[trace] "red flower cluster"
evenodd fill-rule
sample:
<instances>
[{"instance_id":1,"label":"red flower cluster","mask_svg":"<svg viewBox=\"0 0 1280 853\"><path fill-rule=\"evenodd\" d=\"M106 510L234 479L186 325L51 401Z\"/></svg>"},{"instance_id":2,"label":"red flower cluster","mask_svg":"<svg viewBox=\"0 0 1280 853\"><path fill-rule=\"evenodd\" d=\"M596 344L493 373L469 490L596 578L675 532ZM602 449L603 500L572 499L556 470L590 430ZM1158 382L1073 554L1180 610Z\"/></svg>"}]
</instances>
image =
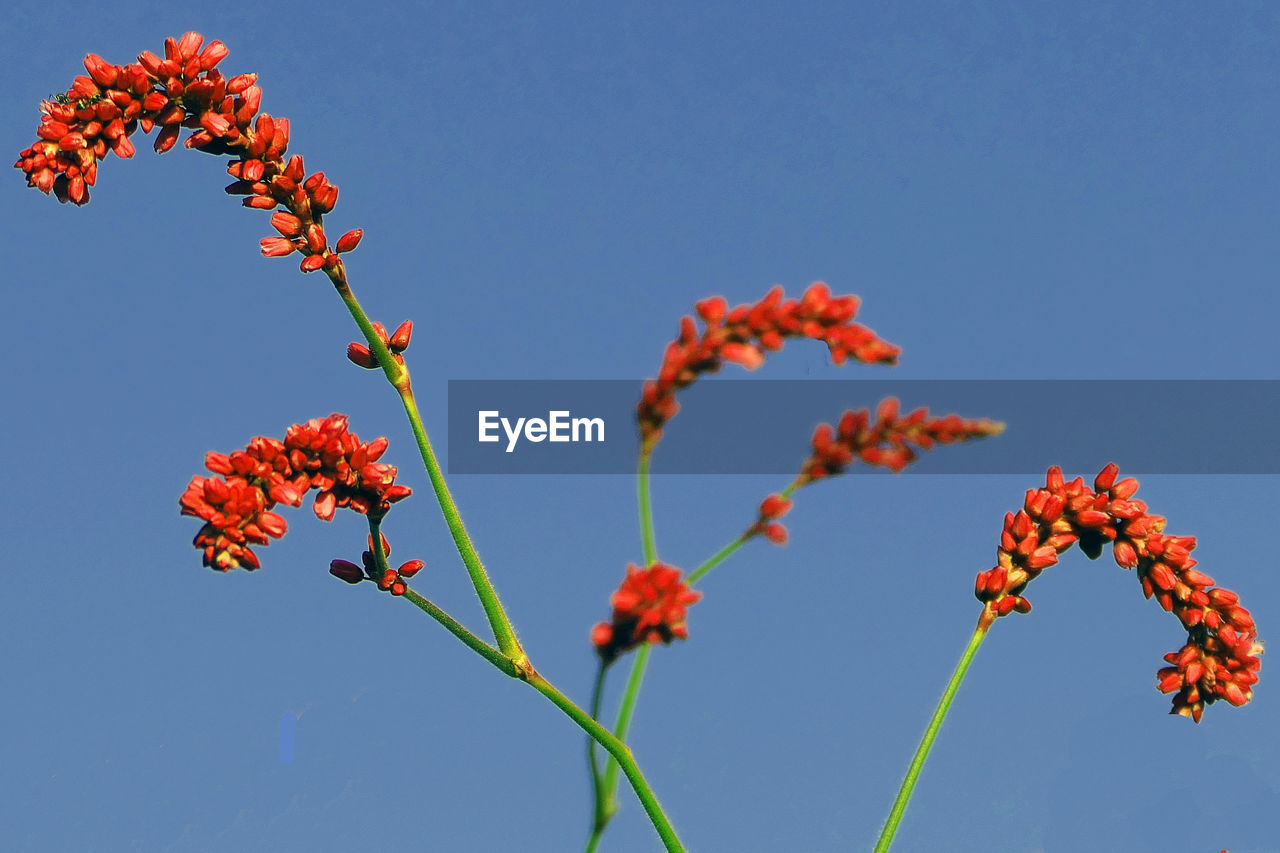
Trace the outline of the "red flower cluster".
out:
<instances>
[{"instance_id":1,"label":"red flower cluster","mask_svg":"<svg viewBox=\"0 0 1280 853\"><path fill-rule=\"evenodd\" d=\"M302 270L334 269L340 265L339 253L353 250L362 236L359 230L347 233L330 250L320 219L335 206L338 190L319 172L306 177L301 156L283 160L289 139L289 120L258 113L262 92L255 74L243 74L227 79L215 68L229 51L220 40L205 45L202 35L190 31L178 39L166 38L164 59L148 51L138 55L138 64L114 65L91 53L84 62L88 75L78 76L67 92L41 104L43 115L37 133L39 141L23 151L14 166L26 173L28 185L54 194L61 202L88 203L89 187L96 183L98 164L110 151L126 159L136 151L129 137L139 127L146 133L159 126L154 148L160 154L174 147L182 127L196 129L184 145L213 154L238 157L227 169L236 180L226 192L246 196L245 206L268 210L283 206L271 219L281 236L262 239L262 252L270 257L302 252Z\"/></svg>"},{"instance_id":2,"label":"red flower cluster","mask_svg":"<svg viewBox=\"0 0 1280 853\"><path fill-rule=\"evenodd\" d=\"M288 529L284 519L270 510L278 503L299 507L307 490L319 489L313 508L320 519L330 520L338 507L348 507L362 514L385 514L392 504L410 495L410 487L395 484L396 467L376 462L388 447L386 438L363 444L348 428L348 419L341 414L290 426L283 441L256 436L243 450L227 455L210 452L204 463L217 477L194 476L180 500L182 514L201 518L205 523L192 544L204 551L203 565L223 571L239 567L256 569L261 565L249 544L268 545L270 537L280 538Z\"/></svg>"},{"instance_id":3,"label":"red flower cluster","mask_svg":"<svg viewBox=\"0 0 1280 853\"><path fill-rule=\"evenodd\" d=\"M362 553L363 568L346 560L336 559L331 562L330 573L336 577L350 584L357 584L365 580L375 581L381 590L388 591L394 596L402 596L407 590L406 580L419 572L426 564L421 560L412 560L404 563L397 569L389 569L379 571L370 535L370 548ZM384 556L390 556L391 550L385 536L381 536Z\"/></svg>"},{"instance_id":4,"label":"red flower cluster","mask_svg":"<svg viewBox=\"0 0 1280 853\"><path fill-rule=\"evenodd\" d=\"M1166 518L1148 513L1146 502L1131 499L1139 484L1133 477L1117 482L1118 466L1107 464L1089 490L1081 477L1065 483L1060 467L1050 467L1044 489L1027 490L1023 511L1006 514L996 568L978 574L974 593L986 605L979 625L985 629L997 618L1012 612L1028 612L1032 605L1021 595L1028 583L1076 542L1090 558L1098 558L1106 542L1111 542L1115 561L1123 568L1136 570L1146 598L1154 596L1164 609L1175 614L1189 633L1183 649L1163 657L1171 665L1158 671L1160 691L1174 694L1172 712L1200 721L1205 706L1221 698L1238 707L1252 699L1252 685L1257 682L1262 649L1254 621L1233 591L1213 587L1214 579L1194 569L1198 562L1189 556L1196 545L1195 537L1165 536Z\"/></svg>"},{"instance_id":5,"label":"red flower cluster","mask_svg":"<svg viewBox=\"0 0 1280 853\"><path fill-rule=\"evenodd\" d=\"M392 354L393 358L400 364L405 363L402 354L409 346L413 329L413 322L407 319L389 336L384 325L376 321L371 323L376 333ZM380 365L367 345L353 341L348 345L347 356L350 361L358 366L368 369L377 369Z\"/></svg>"},{"instance_id":6,"label":"red flower cluster","mask_svg":"<svg viewBox=\"0 0 1280 853\"><path fill-rule=\"evenodd\" d=\"M918 457L911 445L927 450L938 444L948 444L999 434L1004 428L1004 424L988 419L967 420L953 414L942 417L928 418L928 408L919 408L904 416L900 416L898 399L890 397L882 401L877 408L875 423L871 422L868 410L846 411L835 430L829 424L821 424L816 428L812 441L813 452L802 468L795 486L802 486L821 478L841 473L853 462L859 460L869 465L885 467L897 473Z\"/></svg>"},{"instance_id":7,"label":"red flower cluster","mask_svg":"<svg viewBox=\"0 0 1280 853\"><path fill-rule=\"evenodd\" d=\"M767 352L779 350L787 338L804 337L826 342L836 365L850 358L865 363L895 363L901 349L880 339L870 329L853 322L860 304L856 296L832 297L826 284L816 281L799 300L783 298L782 287L774 287L759 303L730 308L721 296L700 301L695 307L705 326L700 334L692 316L682 317L679 338L668 345L657 379L646 382L636 411L642 438L642 452L649 452L661 436L663 426L679 411L674 393L692 384L701 374L718 372L724 361L736 362L751 370L763 363Z\"/></svg>"},{"instance_id":8,"label":"red flower cluster","mask_svg":"<svg viewBox=\"0 0 1280 853\"><path fill-rule=\"evenodd\" d=\"M670 643L675 638L686 639L688 635L686 623L687 607L701 599L702 593L690 590L681 577L681 570L657 562L642 570L630 564L620 587L611 598L613 608L612 621L598 623L592 631L591 638L601 659L607 663L623 653L644 643Z\"/></svg>"},{"instance_id":9,"label":"red flower cluster","mask_svg":"<svg viewBox=\"0 0 1280 853\"><path fill-rule=\"evenodd\" d=\"M899 402L894 398L887 398L878 406L875 423L871 423L868 409L844 412L836 430L826 423L816 428L812 442L813 451L786 494L820 479L842 473L853 462L860 460L869 465L880 465L898 473L918 457L911 444L923 449L998 434L1005 425L988 419L968 420L952 415L929 419L927 408L920 408L905 416L899 416ZM742 535L744 539L763 534L777 545L788 542L788 531L776 520L791 509L792 501L783 495L770 495L761 504L757 521Z\"/></svg>"}]
</instances>

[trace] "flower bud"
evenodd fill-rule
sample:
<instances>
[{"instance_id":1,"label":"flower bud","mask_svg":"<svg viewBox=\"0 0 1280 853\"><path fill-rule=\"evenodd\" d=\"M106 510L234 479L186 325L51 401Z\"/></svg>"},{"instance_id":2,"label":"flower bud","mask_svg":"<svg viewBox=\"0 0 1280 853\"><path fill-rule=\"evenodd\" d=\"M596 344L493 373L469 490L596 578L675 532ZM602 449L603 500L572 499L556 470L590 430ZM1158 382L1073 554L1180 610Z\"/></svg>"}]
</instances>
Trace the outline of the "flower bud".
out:
<instances>
[{"instance_id":1,"label":"flower bud","mask_svg":"<svg viewBox=\"0 0 1280 853\"><path fill-rule=\"evenodd\" d=\"M367 346L356 342L351 342L347 349L347 358L356 365L366 369L377 369L379 366L375 358Z\"/></svg>"},{"instance_id":2,"label":"flower bud","mask_svg":"<svg viewBox=\"0 0 1280 853\"><path fill-rule=\"evenodd\" d=\"M792 503L789 499L777 494L771 494L762 501L759 512L762 518L767 519L775 519L783 516L791 509Z\"/></svg>"},{"instance_id":3,"label":"flower bud","mask_svg":"<svg viewBox=\"0 0 1280 853\"><path fill-rule=\"evenodd\" d=\"M271 223L284 237L296 237L302 232L301 220L294 214L283 211L276 211L271 218Z\"/></svg>"},{"instance_id":4,"label":"flower bud","mask_svg":"<svg viewBox=\"0 0 1280 853\"><path fill-rule=\"evenodd\" d=\"M413 329L413 323L408 319L398 326L388 342L388 347L392 352L397 354L401 353L407 349L409 345Z\"/></svg>"},{"instance_id":5,"label":"flower bud","mask_svg":"<svg viewBox=\"0 0 1280 853\"><path fill-rule=\"evenodd\" d=\"M329 574L339 579L346 580L348 584L356 584L365 579L365 572L360 570L360 566L344 560L335 560L329 564Z\"/></svg>"},{"instance_id":6,"label":"flower bud","mask_svg":"<svg viewBox=\"0 0 1280 853\"><path fill-rule=\"evenodd\" d=\"M178 60L184 63L196 57L203 43L203 36L196 32L186 32L175 44L174 52L171 56L169 45L172 39L166 39L166 53L168 58Z\"/></svg>"},{"instance_id":7,"label":"flower bud","mask_svg":"<svg viewBox=\"0 0 1280 853\"><path fill-rule=\"evenodd\" d=\"M225 44L216 40L208 44L198 56L201 70L206 72L213 69L219 62L229 54L229 50Z\"/></svg>"},{"instance_id":8,"label":"flower bud","mask_svg":"<svg viewBox=\"0 0 1280 853\"><path fill-rule=\"evenodd\" d=\"M344 234L339 240L336 246L336 252L341 253L350 252L356 248L362 239L363 233L363 229L354 229Z\"/></svg>"},{"instance_id":9,"label":"flower bud","mask_svg":"<svg viewBox=\"0 0 1280 853\"><path fill-rule=\"evenodd\" d=\"M305 236L308 248L311 254L319 254L325 251L326 245L326 237L322 226L314 223L307 227Z\"/></svg>"},{"instance_id":10,"label":"flower bud","mask_svg":"<svg viewBox=\"0 0 1280 853\"><path fill-rule=\"evenodd\" d=\"M288 239L284 237L269 237L260 239L261 253L267 257L283 257L293 252L294 248L293 243Z\"/></svg>"}]
</instances>

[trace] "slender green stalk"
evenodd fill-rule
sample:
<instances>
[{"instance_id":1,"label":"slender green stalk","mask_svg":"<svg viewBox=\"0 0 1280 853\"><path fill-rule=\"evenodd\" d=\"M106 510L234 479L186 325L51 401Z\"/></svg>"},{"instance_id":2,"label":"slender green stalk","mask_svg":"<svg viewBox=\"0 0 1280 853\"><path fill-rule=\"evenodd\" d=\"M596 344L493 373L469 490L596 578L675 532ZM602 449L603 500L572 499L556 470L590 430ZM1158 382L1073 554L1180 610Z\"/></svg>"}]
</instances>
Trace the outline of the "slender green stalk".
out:
<instances>
[{"instance_id":1,"label":"slender green stalk","mask_svg":"<svg viewBox=\"0 0 1280 853\"><path fill-rule=\"evenodd\" d=\"M601 687L606 667L602 666L597 676L590 714L580 708L534 670L526 657L518 662L483 641L435 604L406 585L403 597L428 614L462 642L508 676L523 680L550 700L588 734L590 744L600 743L623 770L669 853L684 853L684 849L656 797L635 761L629 748L594 719L599 713ZM380 572L389 569L379 533L381 518L370 517L369 524L374 543L375 563ZM595 771L594 747L589 752L595 780L601 779ZM608 820L607 816L596 821L601 829ZM605 810L610 817L616 806ZM599 832L592 835L598 842Z\"/></svg>"},{"instance_id":2,"label":"slender green stalk","mask_svg":"<svg viewBox=\"0 0 1280 853\"><path fill-rule=\"evenodd\" d=\"M600 770L596 749L597 741L589 736L587 743L588 747L588 763L592 779L593 797L593 814L588 851L593 850L600 837L602 831L617 809L616 801L606 793L603 775ZM598 721L600 717L603 689L609 664L601 660L598 666L593 688L590 709L591 718Z\"/></svg>"},{"instance_id":3,"label":"slender green stalk","mask_svg":"<svg viewBox=\"0 0 1280 853\"><path fill-rule=\"evenodd\" d=\"M585 853L594 851L608 822L616 811L614 796L617 782L618 766L610 760L606 766L603 784L596 774L594 747L589 741L595 796L595 822ZM613 730L616 736L625 742L634 713L640 688L647 666L652 647L646 643L637 650ZM750 537L742 536L725 546L690 574L687 582L690 587L699 579L743 545ZM597 695L593 702L592 716L599 718L598 695L603 683L603 667L598 675L596 685Z\"/></svg>"},{"instance_id":4,"label":"slender green stalk","mask_svg":"<svg viewBox=\"0 0 1280 853\"><path fill-rule=\"evenodd\" d=\"M607 820L605 824L594 825L590 834L585 848L583 853L596 853L600 842L602 839L604 830L607 825ZM596 743L592 739L590 743Z\"/></svg>"},{"instance_id":5,"label":"slender green stalk","mask_svg":"<svg viewBox=\"0 0 1280 853\"><path fill-rule=\"evenodd\" d=\"M614 735L625 743L628 736L640 689L653 646L645 643L637 649L632 667L613 728ZM619 766L611 760L606 764L603 787L603 795L606 802L613 803L617 785ZM604 831L602 825L599 831Z\"/></svg>"},{"instance_id":6,"label":"slender green stalk","mask_svg":"<svg viewBox=\"0 0 1280 853\"><path fill-rule=\"evenodd\" d=\"M425 612L471 649L479 654L508 676L520 678L521 674L510 658L475 635L441 608L406 585L406 589L403 597ZM379 575L389 569L386 552L383 546L380 533L382 517L371 515L368 519L375 563Z\"/></svg>"},{"instance_id":7,"label":"slender green stalk","mask_svg":"<svg viewBox=\"0 0 1280 853\"><path fill-rule=\"evenodd\" d=\"M619 765L611 758L606 764L603 780L601 784L593 766L593 786L595 790L592 831L587 844L586 853L594 851L606 826L617 808L614 796L616 790ZM647 568L657 560L656 539L652 514L650 484L650 453L642 449L637 470L637 502L644 563ZM635 707L639 689L651 650L647 643L637 651L613 730L616 737L625 742ZM603 670L597 679L597 688L603 689ZM598 716L599 707L593 707L593 718Z\"/></svg>"},{"instance_id":8,"label":"slender green stalk","mask_svg":"<svg viewBox=\"0 0 1280 853\"><path fill-rule=\"evenodd\" d=\"M488 620L499 649L519 665L527 663L527 657L516 636L514 628L506 613L471 540L450 493L426 432L413 393L408 369L395 360L373 327L345 279L345 269L340 266L329 275L341 298L358 325L387 377L400 396L438 503Z\"/></svg>"},{"instance_id":9,"label":"slender green stalk","mask_svg":"<svg viewBox=\"0 0 1280 853\"><path fill-rule=\"evenodd\" d=\"M744 545L751 537L745 534L726 545L705 561L690 573L686 580L687 585L691 587L699 580Z\"/></svg>"},{"instance_id":10,"label":"slender green stalk","mask_svg":"<svg viewBox=\"0 0 1280 853\"><path fill-rule=\"evenodd\" d=\"M405 591L403 597L425 612L442 625L466 645L479 654L508 676L517 678L521 677L519 671L511 659L476 636L431 601L410 588Z\"/></svg>"},{"instance_id":11,"label":"slender green stalk","mask_svg":"<svg viewBox=\"0 0 1280 853\"><path fill-rule=\"evenodd\" d=\"M584 853L593 853L607 824L616 810L615 794L619 767L611 760L606 764L603 785L600 784L594 759L594 747L589 743L595 801L593 829ZM648 663L652 647L646 644L637 649L613 730L618 738L625 742L633 719L639 692ZM651 565L656 559L656 548L651 503L650 476L650 454L642 451L637 472L637 494L642 543L646 565ZM690 587L743 546L752 536L743 534L723 547L691 572L685 580ZM788 499L798 487L794 482L780 493ZM596 690L601 691L603 683L603 670L597 677ZM593 717L598 717L598 702L593 701Z\"/></svg>"},{"instance_id":12,"label":"slender green stalk","mask_svg":"<svg viewBox=\"0 0 1280 853\"><path fill-rule=\"evenodd\" d=\"M630 750L622 740L612 734L589 715L561 693L535 671L528 672L527 682L573 719L585 731L604 747L622 768L669 853L683 853L684 849L674 830L635 761Z\"/></svg>"},{"instance_id":13,"label":"slender green stalk","mask_svg":"<svg viewBox=\"0 0 1280 853\"><path fill-rule=\"evenodd\" d=\"M641 452L637 473L637 489L638 507L644 562L646 567L652 565L657 559L656 539L652 514L650 487L650 455L646 452Z\"/></svg>"},{"instance_id":14,"label":"slender green stalk","mask_svg":"<svg viewBox=\"0 0 1280 853\"><path fill-rule=\"evenodd\" d=\"M411 589L406 589L403 597L424 611L470 648L479 654L508 676L521 679L545 696L588 734L591 743L599 743L622 768L662 841L668 853L684 853L684 849L655 795L636 763L630 749L595 720L593 716L580 708L531 667L527 661L520 665L473 634L432 602ZM598 832L592 835L598 840Z\"/></svg>"},{"instance_id":15,"label":"slender green stalk","mask_svg":"<svg viewBox=\"0 0 1280 853\"><path fill-rule=\"evenodd\" d=\"M987 628L980 623L970 640L954 672L931 719L921 742L913 757L873 853L887 853L906 809L919 776L956 693L987 632Z\"/></svg>"},{"instance_id":16,"label":"slender green stalk","mask_svg":"<svg viewBox=\"0 0 1280 853\"><path fill-rule=\"evenodd\" d=\"M714 554L691 572L686 579L687 585L691 587L698 581L734 553L754 536L749 533L745 533L729 543ZM790 498L799 486L794 482L780 493L783 498Z\"/></svg>"},{"instance_id":17,"label":"slender green stalk","mask_svg":"<svg viewBox=\"0 0 1280 853\"><path fill-rule=\"evenodd\" d=\"M439 504L458 551L462 558L493 631L495 640L502 651L517 662L527 661L527 656L517 638L514 627L510 621L475 549L451 495L427 435L411 388L401 391L402 401Z\"/></svg>"}]
</instances>

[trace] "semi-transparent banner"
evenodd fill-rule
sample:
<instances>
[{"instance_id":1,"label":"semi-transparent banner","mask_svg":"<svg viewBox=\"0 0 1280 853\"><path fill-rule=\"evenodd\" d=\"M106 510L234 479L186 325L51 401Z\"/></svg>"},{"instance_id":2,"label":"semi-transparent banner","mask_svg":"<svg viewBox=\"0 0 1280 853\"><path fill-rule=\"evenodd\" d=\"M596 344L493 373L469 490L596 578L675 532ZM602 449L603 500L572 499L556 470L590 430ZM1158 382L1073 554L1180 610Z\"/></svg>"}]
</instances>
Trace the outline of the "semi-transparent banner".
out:
<instances>
[{"instance_id":1,"label":"semi-transparent banner","mask_svg":"<svg viewBox=\"0 0 1280 853\"><path fill-rule=\"evenodd\" d=\"M965 419L989 418L1006 424L1001 435L923 450L905 473L934 474L1035 474L1056 463L1068 471L1092 471L1113 460L1126 472L1148 474L1280 474L1280 380L774 380L705 378L677 394L681 410L668 422L651 460L656 474L796 474L810 454L813 433L820 422L835 425L846 410L869 409L873 423L878 404L887 397L898 398L902 414L927 406L930 417L956 414ZM639 442L634 412L643 386L639 380L453 380L448 383L448 473L453 474L627 474L635 471Z\"/></svg>"}]
</instances>

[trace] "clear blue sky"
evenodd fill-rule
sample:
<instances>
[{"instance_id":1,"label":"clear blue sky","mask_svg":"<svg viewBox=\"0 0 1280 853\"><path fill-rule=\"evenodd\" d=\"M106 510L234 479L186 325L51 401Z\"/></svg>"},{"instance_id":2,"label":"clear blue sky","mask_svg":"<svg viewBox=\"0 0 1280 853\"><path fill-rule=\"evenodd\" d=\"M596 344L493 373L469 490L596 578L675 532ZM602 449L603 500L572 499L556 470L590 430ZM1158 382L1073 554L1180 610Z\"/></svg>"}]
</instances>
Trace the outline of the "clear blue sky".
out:
<instances>
[{"instance_id":1,"label":"clear blue sky","mask_svg":"<svg viewBox=\"0 0 1280 853\"><path fill-rule=\"evenodd\" d=\"M111 8L53 1L0 12L9 82L0 97L10 158L33 140L39 99L66 88L89 50L121 63L191 28L229 44L226 72L259 71L266 111L292 119L292 148L342 189L330 229L364 228L350 278L375 319L418 324L410 357L429 429L445 450L445 381L462 378L641 378L653 374L680 315L710 293L746 302L779 282L796 292L816 278L864 297L863 320L903 349L901 378L1276 378L1280 9L1270 3L652 4L621 10L595 5L312 3L268 12L241 6L130 2ZM223 195L225 162L180 149L158 159L141 136L134 161L107 160L87 208L63 207L24 187L15 169L3 194L4 334L0 427L7 449L0 515L8 578L0 603L6 686L0 726L0 848L24 851L578 850L585 832L589 795L580 732L535 693L500 676L409 605L329 578L328 560L357 557L365 532L355 516L324 525L299 510L256 574L203 570L176 501L204 454L340 410L363 437L390 436L389 457L420 494L395 508L386 527L399 556L428 561L414 584L479 630L482 622L389 388L343 358L355 329L324 279L257 255L269 218ZM800 493L786 550L756 542L706 580L687 644L656 652L634 729L634 749L687 843L696 851L868 851L931 709L977 617L972 577L992 565L1003 512L1017 507L1035 477L865 477L854 474ZM893 849L1032 852L1280 851L1280 742L1269 661L1251 707L1211 706L1201 727L1169 715L1153 674L1184 634L1118 567L1073 552L1030 588L1034 613L998 623L964 686ZM585 703L593 665L587 634L639 546L629 477L465 478L451 483L477 543L540 671ZM1199 536L1201 567L1244 597L1266 637L1280 621L1275 541L1276 477L1150 477L1139 494L1180 533ZM660 478L654 493L661 556L688 569L740 531L777 478ZM644 816L629 795L603 846L612 853L658 849ZM1169 403L1159 411L1099 411L1080 430L1104 431L1147 419L1235 417ZM821 345L794 345L760 375L798 379L823 362ZM293 763L281 763L283 715L296 714Z\"/></svg>"}]
</instances>

